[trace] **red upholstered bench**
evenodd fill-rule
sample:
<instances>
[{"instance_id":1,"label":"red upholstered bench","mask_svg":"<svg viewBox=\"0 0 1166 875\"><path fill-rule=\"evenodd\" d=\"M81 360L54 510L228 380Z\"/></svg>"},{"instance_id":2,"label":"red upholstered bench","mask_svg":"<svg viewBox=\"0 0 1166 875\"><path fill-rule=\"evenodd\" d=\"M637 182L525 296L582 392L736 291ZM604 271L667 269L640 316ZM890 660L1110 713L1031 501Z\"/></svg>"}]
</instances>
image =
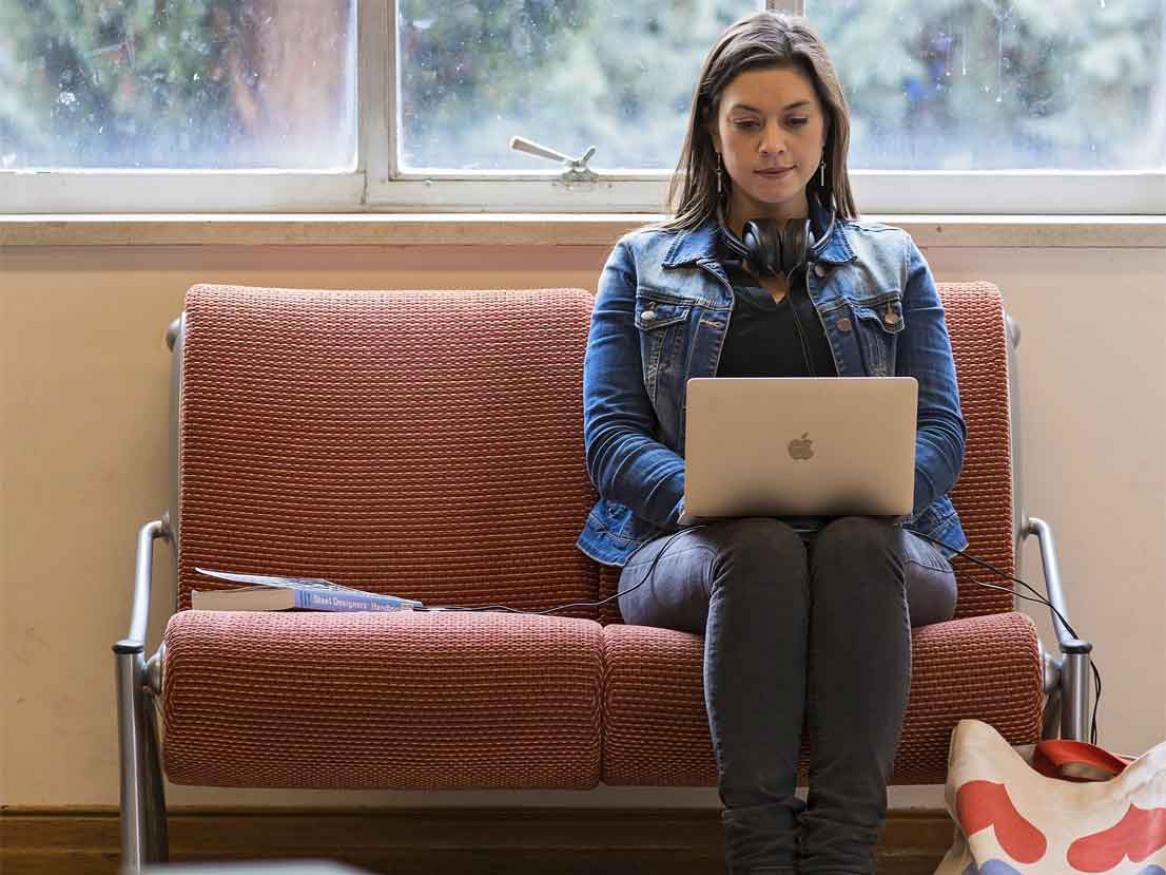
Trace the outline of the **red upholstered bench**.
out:
<instances>
[{"instance_id":1,"label":"red upholstered bench","mask_svg":"<svg viewBox=\"0 0 1166 875\"><path fill-rule=\"evenodd\" d=\"M141 528L131 633L118 644L124 862L131 867L166 856L162 771L174 783L242 787L426 789L481 788L591 788L601 781L613 785L715 785L716 774L701 686L702 639L694 634L622 624L615 601L543 615L497 611L433 613L238 613L189 610L197 567L322 576L350 586L412 597L434 605L505 605L525 612L612 597L619 570L597 565L574 547L582 523L596 496L586 473L582 437L582 367L593 297L583 290L381 291L293 290L204 285L189 289L183 314L170 329L175 369L174 500L168 515ZM987 720L1015 745L1057 732L1083 738L1084 666L1074 657L1045 654L1029 616L1014 610L1012 594L977 587L961 561L957 618L914 631L912 689L893 781L901 784L942 782L950 731L963 717ZM1021 514L1014 490L1010 326L994 285L941 284L968 432L966 462L954 496L975 554L1012 573L1018 540L1032 530L1051 551L1046 525ZM153 540L172 544L180 594L161 647L150 653L145 641ZM154 704L160 703L166 743L159 746Z\"/></svg>"}]
</instances>

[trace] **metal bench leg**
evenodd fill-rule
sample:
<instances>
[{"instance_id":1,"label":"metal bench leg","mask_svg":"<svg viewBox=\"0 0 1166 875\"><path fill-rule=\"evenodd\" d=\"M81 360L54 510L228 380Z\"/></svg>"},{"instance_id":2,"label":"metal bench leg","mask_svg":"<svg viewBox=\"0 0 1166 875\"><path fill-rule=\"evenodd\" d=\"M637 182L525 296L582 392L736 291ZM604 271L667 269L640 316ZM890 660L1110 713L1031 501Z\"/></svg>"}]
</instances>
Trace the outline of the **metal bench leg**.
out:
<instances>
[{"instance_id":1,"label":"metal bench leg","mask_svg":"<svg viewBox=\"0 0 1166 875\"><path fill-rule=\"evenodd\" d=\"M145 756L140 683L141 669L137 663L144 663L140 651L117 652L118 727L119 731L120 767L121 837L123 873L137 873L147 860L147 832L144 794L142 790Z\"/></svg>"},{"instance_id":2,"label":"metal bench leg","mask_svg":"<svg viewBox=\"0 0 1166 875\"><path fill-rule=\"evenodd\" d=\"M147 839L148 837L147 857L150 862L169 862L168 828L164 784L160 760L160 750L156 709L156 698L152 692L147 692L144 698L143 722L145 789Z\"/></svg>"}]
</instances>

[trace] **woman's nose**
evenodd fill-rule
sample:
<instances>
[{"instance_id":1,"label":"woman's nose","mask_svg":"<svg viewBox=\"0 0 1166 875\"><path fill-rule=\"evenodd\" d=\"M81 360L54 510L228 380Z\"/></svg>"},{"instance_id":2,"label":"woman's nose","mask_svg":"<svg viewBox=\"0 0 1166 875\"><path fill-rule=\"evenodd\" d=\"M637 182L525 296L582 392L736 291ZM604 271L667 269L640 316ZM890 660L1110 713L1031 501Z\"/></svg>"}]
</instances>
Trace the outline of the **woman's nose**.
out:
<instances>
[{"instance_id":1,"label":"woman's nose","mask_svg":"<svg viewBox=\"0 0 1166 875\"><path fill-rule=\"evenodd\" d=\"M762 133L761 146L761 150L763 154L778 154L785 150L783 135L779 124L775 121L771 121L765 125Z\"/></svg>"}]
</instances>

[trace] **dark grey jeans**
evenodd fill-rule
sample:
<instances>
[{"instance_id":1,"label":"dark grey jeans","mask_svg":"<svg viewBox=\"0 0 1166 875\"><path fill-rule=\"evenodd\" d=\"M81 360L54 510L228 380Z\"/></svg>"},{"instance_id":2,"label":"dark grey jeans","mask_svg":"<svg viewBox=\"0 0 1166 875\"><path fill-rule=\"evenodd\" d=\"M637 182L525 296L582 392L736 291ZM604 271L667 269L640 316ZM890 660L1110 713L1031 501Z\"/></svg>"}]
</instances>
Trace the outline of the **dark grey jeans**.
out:
<instances>
[{"instance_id":1,"label":"dark grey jeans","mask_svg":"<svg viewBox=\"0 0 1166 875\"><path fill-rule=\"evenodd\" d=\"M705 699L718 773L728 872L875 873L873 851L886 820L886 791L908 698L911 672L911 628L953 617L957 585L949 562L926 541L883 519L849 516L833 520L815 534L800 534L778 518L756 517L715 521L656 538L637 549L621 572L619 604L624 622L704 634L703 678ZM810 744L809 791L806 803L795 796L802 723L807 723Z\"/></svg>"}]
</instances>

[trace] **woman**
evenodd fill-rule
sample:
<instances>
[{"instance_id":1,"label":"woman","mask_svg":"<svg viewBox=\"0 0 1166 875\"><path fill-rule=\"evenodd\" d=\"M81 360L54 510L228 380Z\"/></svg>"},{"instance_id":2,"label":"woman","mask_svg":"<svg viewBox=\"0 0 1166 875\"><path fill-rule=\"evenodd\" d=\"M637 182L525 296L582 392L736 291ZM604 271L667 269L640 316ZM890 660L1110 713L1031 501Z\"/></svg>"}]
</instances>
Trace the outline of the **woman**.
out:
<instances>
[{"instance_id":1,"label":"woman","mask_svg":"<svg viewBox=\"0 0 1166 875\"><path fill-rule=\"evenodd\" d=\"M600 279L585 359L584 389L586 462L601 498L588 518L578 546L598 562L621 567L619 604L624 621L704 634L704 694L717 765L729 872L873 873L873 850L886 817L886 794L910 686L911 627L952 618L957 588L948 558L968 544L948 495L962 464L965 436L948 333L930 269L909 235L897 228L858 220L847 174L848 106L821 39L804 18L763 11L727 28L705 60L691 108L687 136L668 198L675 207L671 221L624 235L612 251ZM914 507L909 518L780 519L761 517L683 523L685 386L691 376L915 376L919 385ZM803 720L811 746L808 801L794 795ZM751 251L741 242L749 223L764 244ZM927 534L952 548L941 552L913 532ZM786 241L784 260L775 255L778 237Z\"/></svg>"}]
</instances>

